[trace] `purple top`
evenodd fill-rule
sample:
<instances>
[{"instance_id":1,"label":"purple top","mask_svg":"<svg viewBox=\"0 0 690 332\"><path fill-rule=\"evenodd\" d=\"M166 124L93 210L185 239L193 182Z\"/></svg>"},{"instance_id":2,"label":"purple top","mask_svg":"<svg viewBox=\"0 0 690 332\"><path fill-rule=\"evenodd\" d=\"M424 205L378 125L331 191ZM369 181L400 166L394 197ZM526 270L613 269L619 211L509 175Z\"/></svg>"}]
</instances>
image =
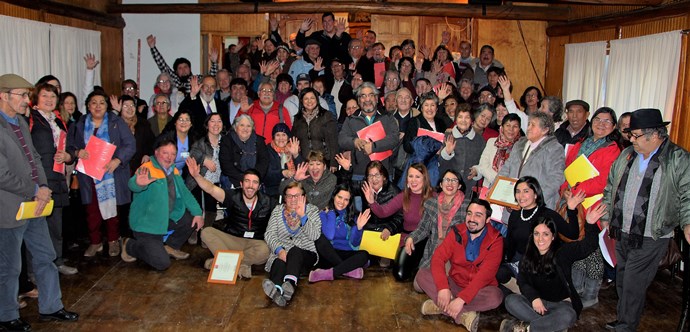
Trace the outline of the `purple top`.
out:
<instances>
[{"instance_id":1,"label":"purple top","mask_svg":"<svg viewBox=\"0 0 690 332\"><path fill-rule=\"evenodd\" d=\"M415 231L421 219L422 199L422 195L411 193L410 198L410 205L408 211L403 211L403 229L402 233L407 234ZM402 210L403 202L403 196L404 192L401 192L385 204L381 205L376 202L370 205L371 210L378 218L385 218L390 216L397 212Z\"/></svg>"}]
</instances>

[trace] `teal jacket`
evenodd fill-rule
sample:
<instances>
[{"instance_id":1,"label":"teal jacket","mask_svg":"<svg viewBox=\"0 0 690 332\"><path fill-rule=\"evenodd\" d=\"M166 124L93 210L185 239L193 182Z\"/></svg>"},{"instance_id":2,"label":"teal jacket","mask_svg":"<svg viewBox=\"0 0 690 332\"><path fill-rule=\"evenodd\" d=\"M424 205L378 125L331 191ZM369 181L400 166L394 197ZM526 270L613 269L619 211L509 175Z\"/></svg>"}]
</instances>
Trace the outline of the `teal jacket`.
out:
<instances>
[{"instance_id":1,"label":"teal jacket","mask_svg":"<svg viewBox=\"0 0 690 332\"><path fill-rule=\"evenodd\" d=\"M690 223L690 153L668 140L658 151L659 157L661 176L660 188L655 203L651 234L655 240L673 231L676 226L684 227ZM603 202L607 207L608 213L600 219L604 222L609 222L613 210L613 200L628 162L636 153L632 146L622 151L612 165L604 192Z\"/></svg>"},{"instance_id":2,"label":"teal jacket","mask_svg":"<svg viewBox=\"0 0 690 332\"><path fill-rule=\"evenodd\" d=\"M136 182L136 175L130 178L128 185L130 190L134 193L129 215L131 230L138 232L163 235L168 233L168 220L179 221L187 209L194 216L202 216L202 211L198 203L186 186L177 169L174 169L174 184L176 192L173 211L169 212L168 195L168 189L167 182L164 171L153 155L150 162L142 164L139 169L146 168L149 170L149 176L157 180L144 187L140 187Z\"/></svg>"}]
</instances>

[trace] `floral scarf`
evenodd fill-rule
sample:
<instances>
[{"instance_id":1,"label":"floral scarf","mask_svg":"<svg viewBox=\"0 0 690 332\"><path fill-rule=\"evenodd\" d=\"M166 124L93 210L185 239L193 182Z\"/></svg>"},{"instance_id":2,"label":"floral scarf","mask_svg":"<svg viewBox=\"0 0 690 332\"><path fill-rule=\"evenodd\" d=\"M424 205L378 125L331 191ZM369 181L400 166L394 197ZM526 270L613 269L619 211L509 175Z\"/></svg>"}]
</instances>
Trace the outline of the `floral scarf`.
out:
<instances>
[{"instance_id":1,"label":"floral scarf","mask_svg":"<svg viewBox=\"0 0 690 332\"><path fill-rule=\"evenodd\" d=\"M449 203L444 203L446 196L445 192L441 192L438 197L438 238L443 239L449 228L452 220L456 213L460 207L464 199L464 195L459 189Z\"/></svg>"},{"instance_id":2,"label":"floral scarf","mask_svg":"<svg viewBox=\"0 0 690 332\"><path fill-rule=\"evenodd\" d=\"M499 128L499 135L494 144L497 149L496 153L493 160L492 165L493 170L497 172L501 169L505 162L509 157L512 150L513 145L520 138L520 134L517 135L514 140L510 141L504 139L503 131L503 127L501 125Z\"/></svg>"},{"instance_id":3,"label":"floral scarf","mask_svg":"<svg viewBox=\"0 0 690 332\"><path fill-rule=\"evenodd\" d=\"M271 142L271 146L274 150L279 155L280 159L281 170L282 169L286 169L294 173L295 169L294 161L291 155L287 150L287 146L282 148L277 146L275 140Z\"/></svg>"},{"instance_id":4,"label":"floral scarf","mask_svg":"<svg viewBox=\"0 0 690 332\"><path fill-rule=\"evenodd\" d=\"M98 202L99 209L104 220L117 216L116 191L114 177L115 176L111 173L106 172L101 180L94 179L95 188ZM99 128L95 134L95 136L107 142L111 142L109 132L109 114L106 113ZM89 140L94 134L95 129L91 113L86 115L84 130L84 144L87 145Z\"/></svg>"}]
</instances>

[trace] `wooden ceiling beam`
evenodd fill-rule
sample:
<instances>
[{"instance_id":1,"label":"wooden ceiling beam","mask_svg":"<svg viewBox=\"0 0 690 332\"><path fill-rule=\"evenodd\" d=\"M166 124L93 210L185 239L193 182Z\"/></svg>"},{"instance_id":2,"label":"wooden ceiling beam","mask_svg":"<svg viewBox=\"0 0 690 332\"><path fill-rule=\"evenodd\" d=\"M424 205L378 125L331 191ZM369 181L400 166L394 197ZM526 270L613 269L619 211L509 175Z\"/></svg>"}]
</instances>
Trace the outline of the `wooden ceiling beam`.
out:
<instances>
[{"instance_id":1,"label":"wooden ceiling beam","mask_svg":"<svg viewBox=\"0 0 690 332\"><path fill-rule=\"evenodd\" d=\"M125 24L124 19L119 15L115 15L58 2L47 0L3 0L4 2L26 8L40 11L44 11L51 14L77 19L95 23L99 25L116 28L124 28Z\"/></svg>"},{"instance_id":2,"label":"wooden ceiling beam","mask_svg":"<svg viewBox=\"0 0 690 332\"><path fill-rule=\"evenodd\" d=\"M661 5L665 0L517 0L513 2L528 3L537 3L560 4L565 4L588 5L614 5L637 6L654 6Z\"/></svg>"},{"instance_id":3,"label":"wooden ceiling beam","mask_svg":"<svg viewBox=\"0 0 690 332\"><path fill-rule=\"evenodd\" d=\"M532 6L521 6L507 5L482 7L478 5L456 4L443 3L363 2L346 1L342 2L301 1L299 2L260 3L214 3L192 4L140 4L112 5L108 7L108 13L150 14L154 13L167 14L195 13L200 14L231 14L254 13L274 13L293 14L323 12L367 12L388 15L415 16L429 16L518 20L559 21L566 21L570 10L566 7Z\"/></svg>"},{"instance_id":4,"label":"wooden ceiling beam","mask_svg":"<svg viewBox=\"0 0 690 332\"><path fill-rule=\"evenodd\" d=\"M563 36L575 33L592 31L620 26L641 23L659 19L659 18L681 16L687 15L690 10L690 2L681 2L669 5L656 7L649 7L633 11L612 15L584 19L573 21L563 24L553 25L547 28L546 32L548 36L552 37L557 36Z\"/></svg>"}]
</instances>

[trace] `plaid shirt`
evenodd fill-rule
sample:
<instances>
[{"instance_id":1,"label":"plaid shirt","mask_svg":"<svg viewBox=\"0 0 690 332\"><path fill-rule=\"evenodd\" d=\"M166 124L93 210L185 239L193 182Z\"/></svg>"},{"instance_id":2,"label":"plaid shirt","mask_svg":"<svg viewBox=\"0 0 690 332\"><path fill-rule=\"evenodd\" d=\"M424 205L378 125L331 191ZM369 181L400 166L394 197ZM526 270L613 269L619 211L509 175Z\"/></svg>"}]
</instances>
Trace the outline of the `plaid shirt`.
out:
<instances>
[{"instance_id":1,"label":"plaid shirt","mask_svg":"<svg viewBox=\"0 0 690 332\"><path fill-rule=\"evenodd\" d=\"M152 56L158 67L161 72L166 72L170 76L178 90L183 86L185 95L189 95L191 89L190 80L188 79L183 82L177 75L174 70L170 68L156 47L152 47L154 48L150 48ZM212 62L211 68L208 75L215 76L218 70L218 66L216 62ZM197 75L200 83L202 78L201 75Z\"/></svg>"}]
</instances>

